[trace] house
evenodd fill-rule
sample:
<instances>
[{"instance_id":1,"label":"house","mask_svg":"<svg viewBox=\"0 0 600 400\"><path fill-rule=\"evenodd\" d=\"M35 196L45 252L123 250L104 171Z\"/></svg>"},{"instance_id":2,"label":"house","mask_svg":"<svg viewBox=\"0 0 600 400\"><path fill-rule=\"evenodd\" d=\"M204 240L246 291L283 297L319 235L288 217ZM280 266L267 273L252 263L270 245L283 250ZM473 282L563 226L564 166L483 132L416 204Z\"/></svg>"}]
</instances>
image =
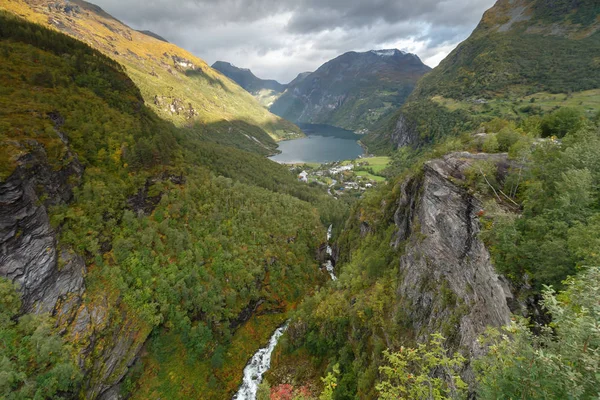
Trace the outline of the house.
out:
<instances>
[{"instance_id":1,"label":"house","mask_svg":"<svg viewBox=\"0 0 600 400\"><path fill-rule=\"evenodd\" d=\"M298 176L298 178L301 182L308 183L308 173L306 171L302 171Z\"/></svg>"}]
</instances>

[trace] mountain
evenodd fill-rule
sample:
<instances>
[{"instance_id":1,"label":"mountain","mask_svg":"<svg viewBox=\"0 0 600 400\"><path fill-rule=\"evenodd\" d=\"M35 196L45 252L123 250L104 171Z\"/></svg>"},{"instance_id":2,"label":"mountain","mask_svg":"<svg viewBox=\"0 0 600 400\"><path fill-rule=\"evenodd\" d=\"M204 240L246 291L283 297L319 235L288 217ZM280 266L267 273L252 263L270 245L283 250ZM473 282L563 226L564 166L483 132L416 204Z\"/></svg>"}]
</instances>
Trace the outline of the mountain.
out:
<instances>
[{"instance_id":1,"label":"mountain","mask_svg":"<svg viewBox=\"0 0 600 400\"><path fill-rule=\"evenodd\" d=\"M217 61L212 66L212 67L231 79L254 96L261 104L268 108L278 96L281 93L285 90L286 86L274 80L264 80L256 77L249 69L239 68L227 62Z\"/></svg>"},{"instance_id":2,"label":"mountain","mask_svg":"<svg viewBox=\"0 0 600 400\"><path fill-rule=\"evenodd\" d=\"M139 32L152 37L156 39L160 40L164 42L169 43L168 40L167 40L161 36L151 31L145 30L141 30L137 31Z\"/></svg>"},{"instance_id":3,"label":"mountain","mask_svg":"<svg viewBox=\"0 0 600 400\"><path fill-rule=\"evenodd\" d=\"M305 72L298 74L298 76L287 85L285 85L291 87L298 84L306 78L312 74L312 72Z\"/></svg>"},{"instance_id":4,"label":"mountain","mask_svg":"<svg viewBox=\"0 0 600 400\"><path fill-rule=\"evenodd\" d=\"M229 399L238 386L246 362L287 318L287 313L304 295L329 278L314 258L327 234L323 224L342 223L345 205L337 203L321 188L301 184L289 169L256 154L217 144L192 127L174 125L175 119L162 119L129 74L143 83L156 81L153 75L136 76L131 63L125 66L75 38L0 10L0 105L0 338L0 398L59 398L104 399L124 398ZM91 11L73 1L60 12L82 25ZM243 90L218 74L208 75L232 93L210 89L222 96ZM239 104L266 113L248 94L236 98ZM32 19L47 18L19 2L23 13ZM173 69L172 79L195 82ZM141 36L131 31L133 46ZM161 42L147 38L154 46Z\"/></svg>"},{"instance_id":5,"label":"mountain","mask_svg":"<svg viewBox=\"0 0 600 400\"><path fill-rule=\"evenodd\" d=\"M416 55L396 50L380 50L361 53L351 52L342 55L326 63L314 72L306 76L302 74L288 86L286 90L271 107L272 112L294 122L305 123L323 123L357 131L371 129L401 105L412 91L418 79L430 70Z\"/></svg>"},{"instance_id":6,"label":"mountain","mask_svg":"<svg viewBox=\"0 0 600 400\"><path fill-rule=\"evenodd\" d=\"M599 262L600 195L595 186L600 182L600 103L599 46L600 2L585 0L566 1L500 0L485 16L471 37L455 49L436 69L422 78L411 97L389 123L365 138L371 148L378 147L393 154L394 163L389 182L359 200L331 249L337 281L304 300L290 325L288 339L272 358L276 360L267 377L272 393L287 392L300 393L320 378L338 399L419 398L436 386L442 398L462 399L535 398L565 398L570 390L581 390L582 398L595 397L599 380L595 369L577 368L582 379L569 385L572 374L555 373L584 357L575 348L587 353L587 336L600 337L597 331L578 322L583 340L577 346L562 350L577 334L568 325L582 316L580 301L597 302L600 275ZM595 311L588 321L599 321L600 313ZM597 277L585 282L589 273Z\"/></svg>"},{"instance_id":7,"label":"mountain","mask_svg":"<svg viewBox=\"0 0 600 400\"><path fill-rule=\"evenodd\" d=\"M67 34L86 43L125 66L126 72L140 89L145 103L160 116L180 126L199 125L199 130L212 140L234 142L240 146L272 154L276 141L302 135L298 127L270 113L244 90L211 68L202 60L174 45L130 28L108 14L99 7L81 0L63 1L31 0L1 2L0 9L4 9Z\"/></svg>"},{"instance_id":8,"label":"mountain","mask_svg":"<svg viewBox=\"0 0 600 400\"><path fill-rule=\"evenodd\" d=\"M594 0L562 0L550 2L543 0L499 0L483 17L480 23L468 39L462 43L435 69L421 80L403 108L384 128L365 139L371 148L391 149L408 144L430 143L442 137L475 127L483 121L500 116L516 119L552 110L555 106L574 104L582 107L589 115L593 112L596 95L592 90L600 88L600 20L600 4ZM555 101L559 94L569 98L562 103Z\"/></svg>"}]
</instances>

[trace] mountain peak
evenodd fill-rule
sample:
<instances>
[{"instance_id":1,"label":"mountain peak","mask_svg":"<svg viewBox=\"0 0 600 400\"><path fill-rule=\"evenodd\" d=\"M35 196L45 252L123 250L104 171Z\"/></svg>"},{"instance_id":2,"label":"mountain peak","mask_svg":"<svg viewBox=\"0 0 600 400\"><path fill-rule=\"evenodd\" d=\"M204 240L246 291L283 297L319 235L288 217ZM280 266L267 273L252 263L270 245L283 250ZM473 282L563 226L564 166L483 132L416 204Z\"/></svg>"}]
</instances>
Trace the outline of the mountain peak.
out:
<instances>
[{"instance_id":1,"label":"mountain peak","mask_svg":"<svg viewBox=\"0 0 600 400\"><path fill-rule=\"evenodd\" d=\"M277 96L279 94L285 90L286 86L274 80L267 80L261 79L255 76L250 69L238 67L229 62L223 61L217 61L212 66L212 68L220 72L235 82L244 89L252 94L262 104L267 107L271 105Z\"/></svg>"},{"instance_id":2,"label":"mountain peak","mask_svg":"<svg viewBox=\"0 0 600 400\"><path fill-rule=\"evenodd\" d=\"M377 55L381 57L391 57L399 55L405 55L409 54L405 52L397 49L382 49L380 50L371 50L370 53Z\"/></svg>"}]
</instances>

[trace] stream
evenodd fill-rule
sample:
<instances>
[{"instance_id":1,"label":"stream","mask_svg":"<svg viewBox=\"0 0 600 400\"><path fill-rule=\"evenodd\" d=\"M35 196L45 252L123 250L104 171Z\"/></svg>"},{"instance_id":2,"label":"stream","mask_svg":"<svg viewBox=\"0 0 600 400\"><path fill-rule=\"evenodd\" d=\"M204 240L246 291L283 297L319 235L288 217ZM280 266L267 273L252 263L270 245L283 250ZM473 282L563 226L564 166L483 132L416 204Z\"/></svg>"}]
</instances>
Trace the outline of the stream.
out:
<instances>
[{"instance_id":1,"label":"stream","mask_svg":"<svg viewBox=\"0 0 600 400\"><path fill-rule=\"evenodd\" d=\"M272 354L279 340L288 328L288 321L285 324L277 329L271 337L267 346L258 350L251 359L244 369L243 374L243 381L238 391L234 396L232 400L256 400L258 388L263 379L263 375L269 370L271 361ZM328 259L324 265L332 280L337 280L335 273L334 266L331 259L333 252L330 242L332 236L333 226L330 225L327 232L327 245L326 252Z\"/></svg>"},{"instance_id":2,"label":"stream","mask_svg":"<svg viewBox=\"0 0 600 400\"><path fill-rule=\"evenodd\" d=\"M328 259L324 265L327 271L330 275L332 280L335 281L337 280L337 276L335 274L334 266L331 259L333 252L330 242L332 235L333 226L331 225L330 225L327 232L327 244L326 253L329 258Z\"/></svg>"},{"instance_id":3,"label":"stream","mask_svg":"<svg viewBox=\"0 0 600 400\"><path fill-rule=\"evenodd\" d=\"M234 400L256 400L258 388L263 379L263 375L269 370L271 361L272 354L279 340L288 328L288 321L283 326L279 327L274 333L270 339L269 344L265 347L258 350L244 369L243 374L244 375L242 384L233 399Z\"/></svg>"}]
</instances>

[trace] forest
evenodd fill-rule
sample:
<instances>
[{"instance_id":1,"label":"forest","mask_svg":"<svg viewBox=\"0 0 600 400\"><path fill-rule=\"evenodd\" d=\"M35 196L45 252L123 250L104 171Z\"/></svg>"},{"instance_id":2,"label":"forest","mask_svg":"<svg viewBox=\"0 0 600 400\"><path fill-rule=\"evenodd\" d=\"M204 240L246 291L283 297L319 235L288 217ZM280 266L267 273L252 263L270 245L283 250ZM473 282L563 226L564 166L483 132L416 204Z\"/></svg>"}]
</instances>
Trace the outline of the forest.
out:
<instances>
[{"instance_id":1,"label":"forest","mask_svg":"<svg viewBox=\"0 0 600 400\"><path fill-rule=\"evenodd\" d=\"M199 386L188 390L175 383L162 385L159 377L154 391L175 397L190 395L208 384L218 398L236 388L237 378L228 371L241 371L252 350L252 343L237 343L240 359L223 366L223 360L242 321L237 321L249 305L260 304L260 313L282 315L318 282L326 278L315 259L316 248L325 240L325 224L342 221L347 213L342 203L334 203L324 189L303 187L286 168L257 155L207 141L197 127L179 128L161 119L145 106L139 92L118 64L84 44L59 33L1 13L0 42L2 81L0 125L2 129L0 152L3 180L13 173L26 153L58 172L76 160L86 170L81 179L72 181L73 201L57 201L40 186L38 196L48 207L50 220L57 233L60 249L84 256L87 266L85 302L92 304L107 297L112 304L113 329L127 321L137 327L142 342L149 338L153 355L173 348L162 337L175 338L187 355L177 361L184 364L203 359L208 368L197 368ZM3 346L2 351L2 393L10 398L57 398L78 391L85 382L74 364L80 347L87 346L86 338L68 344L59 336L49 335L53 325L66 323L31 315L20 315L14 289L3 280L2 293L7 306L2 325ZM271 322L258 327L264 336L278 320L271 318ZM212 368L223 369L220 380L215 382ZM123 390L134 391L134 384ZM9 352L24 351L19 356Z\"/></svg>"},{"instance_id":2,"label":"forest","mask_svg":"<svg viewBox=\"0 0 600 400\"><path fill-rule=\"evenodd\" d=\"M13 182L41 170L65 185L32 179L36 203L47 215L57 255L56 270L63 273L71 256L83 259L83 291L74 310L62 313L75 298L62 295L52 313L36 313L18 279L0 278L0 397L8 399L65 399L99 397L89 390L115 381L118 397L136 399L231 398L240 383L240 373L259 345L287 320L290 326L273 355L273 365L258 389L258 400L427 399L590 399L600 396L600 159L600 112L572 99L600 86L594 54L599 52L599 32L575 40L534 34L521 38L524 27L502 35L485 31L489 19L435 71L423 79L402 109L363 141L371 151L386 153L393 161L380 175L388 180L358 197L330 197L325 186L301 184L290 168L267 160L276 145L265 129L241 120L175 125L148 106L126 67L77 39L0 11L0 183ZM466 214L457 219L472 234L459 262L488 266L508 292L506 326L489 328L472 342L484 351L474 354L461 341L461 325L475 305L463 299L476 293L470 282L461 298L448 279L433 272L406 290L400 284L416 271L404 271L401 260L420 257L412 251L429 238L415 210L428 189L450 198L452 193L466 205ZM534 6L533 23L588 23L597 6L585 0L577 11L563 15L575 2L564 0L550 8ZM433 163L451 154L485 155L476 161L466 158L444 179ZM338 280L331 280L321 266L330 243ZM399 128L412 134L414 142L399 148L388 139ZM29 233L11 227L0 234L18 241ZM482 242L484 261L469 259L477 242ZM406 292L424 293L427 298L415 307ZM428 314L442 316L429 325L423 323ZM328 244L327 228L333 225L334 239ZM557 95L571 106L555 106ZM110 351L122 351L116 362ZM257 140L240 139L249 132Z\"/></svg>"}]
</instances>

